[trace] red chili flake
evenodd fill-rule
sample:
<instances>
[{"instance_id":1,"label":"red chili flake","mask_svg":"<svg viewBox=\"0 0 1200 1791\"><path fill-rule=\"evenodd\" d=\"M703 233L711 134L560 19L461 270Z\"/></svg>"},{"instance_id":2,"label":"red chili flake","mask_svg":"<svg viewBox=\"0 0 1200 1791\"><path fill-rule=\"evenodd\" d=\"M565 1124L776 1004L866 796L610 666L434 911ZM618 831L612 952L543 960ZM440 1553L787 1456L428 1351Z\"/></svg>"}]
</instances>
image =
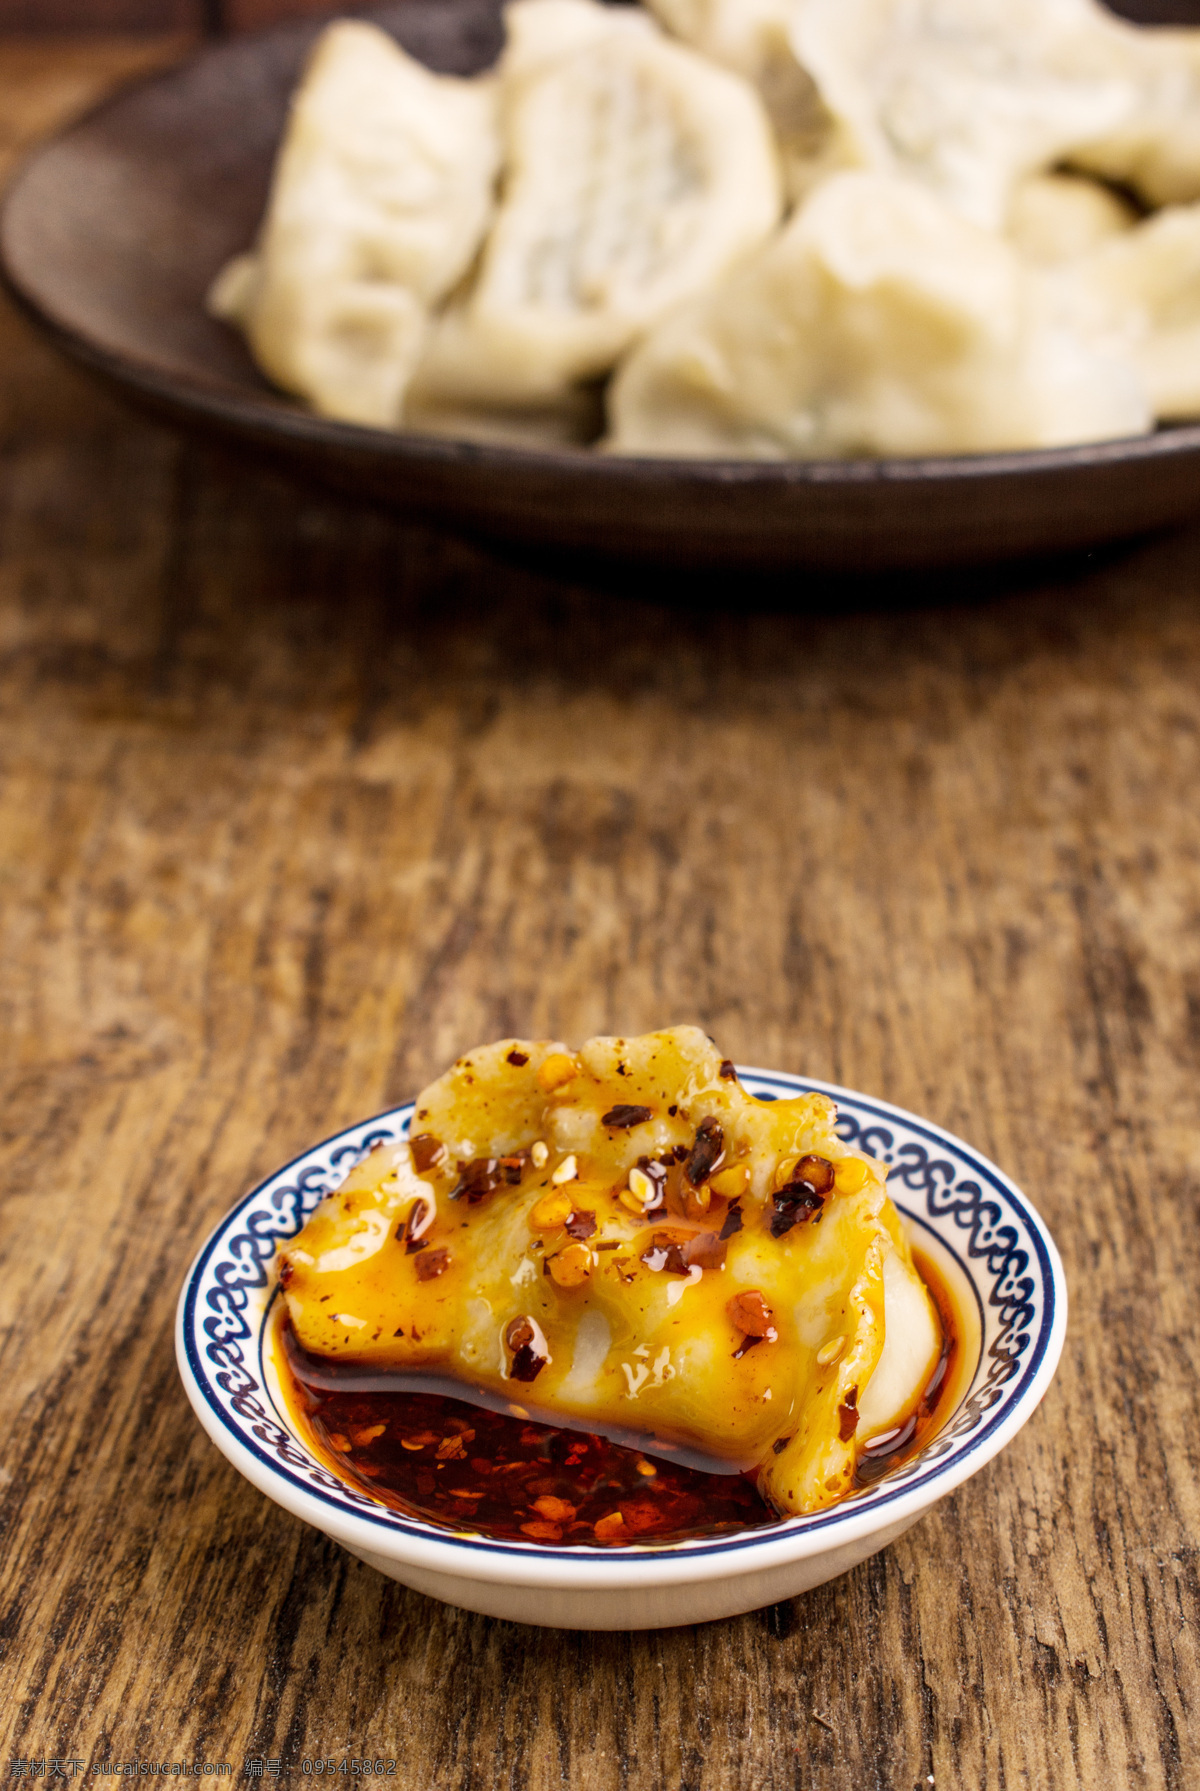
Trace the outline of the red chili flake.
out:
<instances>
[{"instance_id":1,"label":"red chili flake","mask_svg":"<svg viewBox=\"0 0 1200 1791\"><path fill-rule=\"evenodd\" d=\"M399 1327L393 1334L394 1337L403 1337L405 1333L403 1327Z\"/></svg>"},{"instance_id":2,"label":"red chili flake","mask_svg":"<svg viewBox=\"0 0 1200 1791\"><path fill-rule=\"evenodd\" d=\"M726 1240L743 1229L743 1215L740 1200L734 1200L729 1207L724 1222L718 1235L721 1240Z\"/></svg>"},{"instance_id":3,"label":"red chili flake","mask_svg":"<svg viewBox=\"0 0 1200 1791\"><path fill-rule=\"evenodd\" d=\"M469 1204L476 1204L500 1185L502 1178L498 1158L481 1158L458 1163L459 1180L448 1196L453 1201L465 1196Z\"/></svg>"},{"instance_id":4,"label":"red chili flake","mask_svg":"<svg viewBox=\"0 0 1200 1791\"><path fill-rule=\"evenodd\" d=\"M683 1232L657 1231L652 1234L651 1244L641 1253L640 1260L653 1271L686 1274L687 1266L683 1254L683 1246L687 1239L687 1234Z\"/></svg>"},{"instance_id":5,"label":"red chili flake","mask_svg":"<svg viewBox=\"0 0 1200 1791\"><path fill-rule=\"evenodd\" d=\"M792 1180L774 1194L770 1228L771 1236L778 1239L783 1236L797 1224L810 1219L824 1204L824 1193L805 1177L799 1175L799 1166ZM804 1158L803 1163L823 1163L824 1159ZM832 1179L832 1166L829 1171Z\"/></svg>"},{"instance_id":6,"label":"red chili flake","mask_svg":"<svg viewBox=\"0 0 1200 1791\"><path fill-rule=\"evenodd\" d=\"M608 1240L596 1243L592 1248L597 1252L606 1252L615 1250L621 1247L619 1240Z\"/></svg>"},{"instance_id":7,"label":"red chili flake","mask_svg":"<svg viewBox=\"0 0 1200 1791\"><path fill-rule=\"evenodd\" d=\"M629 1129L642 1123L652 1117L652 1109L646 1106L629 1104L618 1104L607 1111L602 1117L602 1124L606 1127L614 1129Z\"/></svg>"},{"instance_id":8,"label":"red chili flake","mask_svg":"<svg viewBox=\"0 0 1200 1791\"><path fill-rule=\"evenodd\" d=\"M293 1278L295 1271L295 1265L290 1259L284 1258L280 1265L278 1280L280 1287L286 1289Z\"/></svg>"},{"instance_id":9,"label":"red chili flake","mask_svg":"<svg viewBox=\"0 0 1200 1791\"><path fill-rule=\"evenodd\" d=\"M777 1457L783 1452L791 1441L792 1437L779 1437L772 1446L773 1452Z\"/></svg>"},{"instance_id":10,"label":"red chili flake","mask_svg":"<svg viewBox=\"0 0 1200 1791\"><path fill-rule=\"evenodd\" d=\"M687 1159L685 1174L692 1186L700 1186L719 1166L724 1159L724 1137L723 1128L715 1118L708 1117L700 1122L692 1149Z\"/></svg>"},{"instance_id":11,"label":"red chili flake","mask_svg":"<svg viewBox=\"0 0 1200 1791\"><path fill-rule=\"evenodd\" d=\"M568 1523L576 1517L577 1506L556 1496L547 1494L539 1497L533 1503L533 1508L543 1518L552 1523Z\"/></svg>"},{"instance_id":12,"label":"red chili flake","mask_svg":"<svg viewBox=\"0 0 1200 1791\"><path fill-rule=\"evenodd\" d=\"M529 1152L522 1151L502 1158L477 1158L468 1163L458 1163L459 1180L449 1196L453 1201L466 1196L468 1204L474 1205L503 1185L518 1186L529 1159Z\"/></svg>"},{"instance_id":13,"label":"red chili flake","mask_svg":"<svg viewBox=\"0 0 1200 1791\"><path fill-rule=\"evenodd\" d=\"M505 1331L505 1342L514 1353L510 1373L514 1379L524 1382L534 1381L547 1359L535 1351L534 1346L537 1331L528 1316L522 1315L511 1320ZM531 1438L536 1442L541 1434L534 1431Z\"/></svg>"},{"instance_id":14,"label":"red chili flake","mask_svg":"<svg viewBox=\"0 0 1200 1791\"><path fill-rule=\"evenodd\" d=\"M760 1338L771 1336L774 1332L772 1322L773 1312L759 1289L750 1289L738 1293L727 1302L726 1311L737 1329L749 1336Z\"/></svg>"},{"instance_id":15,"label":"red chili flake","mask_svg":"<svg viewBox=\"0 0 1200 1791\"><path fill-rule=\"evenodd\" d=\"M527 1343L521 1346L514 1355L510 1370L511 1377L515 1380L526 1383L534 1381L546 1363L546 1358L535 1353L531 1344Z\"/></svg>"},{"instance_id":16,"label":"red chili flake","mask_svg":"<svg viewBox=\"0 0 1200 1791\"><path fill-rule=\"evenodd\" d=\"M650 1499L624 1500L619 1509L627 1531L634 1533L644 1532L658 1527L660 1520L660 1512L658 1506Z\"/></svg>"},{"instance_id":17,"label":"red chili flake","mask_svg":"<svg viewBox=\"0 0 1200 1791\"><path fill-rule=\"evenodd\" d=\"M675 1117L678 1112L678 1108L677 1104L673 1104L668 1107L667 1112L670 1117Z\"/></svg>"},{"instance_id":18,"label":"red chili flake","mask_svg":"<svg viewBox=\"0 0 1200 1791\"><path fill-rule=\"evenodd\" d=\"M855 1434L859 1420L857 1405L858 1390L856 1386L850 1389L842 1403L838 1406L840 1441L847 1442Z\"/></svg>"},{"instance_id":19,"label":"red chili flake","mask_svg":"<svg viewBox=\"0 0 1200 1791\"><path fill-rule=\"evenodd\" d=\"M418 1280L424 1282L440 1276L450 1265L451 1255L447 1248L441 1248L420 1256L415 1266Z\"/></svg>"},{"instance_id":20,"label":"red chili flake","mask_svg":"<svg viewBox=\"0 0 1200 1791\"><path fill-rule=\"evenodd\" d=\"M410 1138L409 1143L415 1169L420 1173L426 1172L439 1162L445 1154L445 1145L434 1135L427 1133L420 1133Z\"/></svg>"},{"instance_id":21,"label":"red chili flake","mask_svg":"<svg viewBox=\"0 0 1200 1791\"><path fill-rule=\"evenodd\" d=\"M519 1527L521 1532L538 1541L556 1542L561 1540L563 1533L561 1526L557 1524L539 1519L523 1523Z\"/></svg>"},{"instance_id":22,"label":"red chili flake","mask_svg":"<svg viewBox=\"0 0 1200 1791\"><path fill-rule=\"evenodd\" d=\"M724 1266L726 1255L726 1246L717 1233L710 1231L692 1235L683 1251L687 1266L698 1265L705 1269L717 1269Z\"/></svg>"},{"instance_id":23,"label":"red chili flake","mask_svg":"<svg viewBox=\"0 0 1200 1791\"><path fill-rule=\"evenodd\" d=\"M814 1155L806 1155L799 1160L791 1178L792 1182L801 1182L812 1188L814 1192L824 1195L829 1193L834 1184L835 1172L833 1163L825 1158Z\"/></svg>"},{"instance_id":24,"label":"red chili flake","mask_svg":"<svg viewBox=\"0 0 1200 1791\"><path fill-rule=\"evenodd\" d=\"M752 1349L765 1341L773 1340L760 1336L748 1335L743 1337L741 1344L732 1354L732 1359L739 1360Z\"/></svg>"},{"instance_id":25,"label":"red chili flake","mask_svg":"<svg viewBox=\"0 0 1200 1791\"><path fill-rule=\"evenodd\" d=\"M598 1227L594 1211L572 1211L565 1223L565 1230L572 1239L582 1241L591 1237Z\"/></svg>"},{"instance_id":26,"label":"red chili flake","mask_svg":"<svg viewBox=\"0 0 1200 1791\"><path fill-rule=\"evenodd\" d=\"M694 1264L704 1268L721 1268L725 1259L725 1248L715 1232L690 1233L675 1229L654 1231L649 1245L641 1254L641 1259L652 1271L673 1273L686 1275Z\"/></svg>"},{"instance_id":27,"label":"red chili flake","mask_svg":"<svg viewBox=\"0 0 1200 1791\"><path fill-rule=\"evenodd\" d=\"M719 1071L720 1078L730 1080L737 1080L737 1074L735 1066L732 1060L724 1059L721 1063Z\"/></svg>"},{"instance_id":28,"label":"red chili flake","mask_svg":"<svg viewBox=\"0 0 1200 1791\"><path fill-rule=\"evenodd\" d=\"M529 1055L520 1051L515 1049L507 1053L506 1062L514 1067L518 1068L526 1066L529 1061Z\"/></svg>"}]
</instances>

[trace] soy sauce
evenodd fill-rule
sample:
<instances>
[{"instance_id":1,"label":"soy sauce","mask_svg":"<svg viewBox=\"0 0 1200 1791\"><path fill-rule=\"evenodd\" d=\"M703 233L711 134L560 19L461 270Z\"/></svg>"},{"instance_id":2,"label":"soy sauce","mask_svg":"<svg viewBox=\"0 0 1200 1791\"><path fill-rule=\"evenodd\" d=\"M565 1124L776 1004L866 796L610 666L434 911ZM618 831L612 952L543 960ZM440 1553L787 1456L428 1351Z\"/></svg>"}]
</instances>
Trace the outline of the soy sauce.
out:
<instances>
[{"instance_id":1,"label":"soy sauce","mask_svg":"<svg viewBox=\"0 0 1200 1791\"><path fill-rule=\"evenodd\" d=\"M440 1526L518 1542L594 1547L666 1542L769 1527L780 1521L744 1473L714 1472L615 1442L595 1433L552 1425L445 1394L360 1385L368 1376L303 1351L286 1319L279 1329L295 1407L323 1455L343 1477L367 1490L384 1505Z\"/></svg>"},{"instance_id":2,"label":"soy sauce","mask_svg":"<svg viewBox=\"0 0 1200 1791\"><path fill-rule=\"evenodd\" d=\"M892 1428L867 1440L857 1460L853 1484L858 1491L871 1487L915 1454L938 1431L956 1403L960 1349L959 1330L949 1290L930 1258L914 1250L914 1260L922 1280L938 1312L943 1337L939 1358L913 1409Z\"/></svg>"},{"instance_id":3,"label":"soy sauce","mask_svg":"<svg viewBox=\"0 0 1200 1791\"><path fill-rule=\"evenodd\" d=\"M417 1377L369 1371L305 1352L285 1315L279 1324L280 1365L291 1407L320 1455L344 1478L392 1509L447 1529L506 1540L591 1548L680 1541L772 1527L781 1521L746 1474L716 1463L709 1469L662 1439L646 1439L641 1448L580 1428L554 1426L532 1418L523 1409L480 1392L471 1400L440 1389L424 1374L419 1390L406 1383ZM856 1464L855 1490L868 1489L917 1452L949 1416L960 1394L958 1326L949 1292L932 1264L922 1256L918 1267L941 1317L944 1347L918 1403L890 1431L867 1441Z\"/></svg>"}]
</instances>

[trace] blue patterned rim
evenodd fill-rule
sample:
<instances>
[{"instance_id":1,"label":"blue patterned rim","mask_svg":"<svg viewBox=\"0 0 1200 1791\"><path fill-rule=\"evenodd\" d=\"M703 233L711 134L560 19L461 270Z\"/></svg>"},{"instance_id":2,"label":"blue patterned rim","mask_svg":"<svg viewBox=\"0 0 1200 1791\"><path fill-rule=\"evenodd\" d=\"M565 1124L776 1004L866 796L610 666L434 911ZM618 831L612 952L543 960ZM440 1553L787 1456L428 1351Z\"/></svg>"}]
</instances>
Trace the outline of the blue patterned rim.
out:
<instances>
[{"instance_id":1,"label":"blue patterned rim","mask_svg":"<svg viewBox=\"0 0 1200 1791\"><path fill-rule=\"evenodd\" d=\"M272 1261L279 1242L296 1234L320 1200L369 1149L407 1133L413 1102L361 1122L306 1152L247 1194L220 1222L198 1255L181 1290L176 1349L187 1394L212 1440L261 1488L332 1532L351 1524L361 1545L401 1559L410 1555L402 1540L465 1552L460 1571L477 1574L481 1556L557 1564L675 1561L742 1553L795 1555L797 1540L833 1530L825 1546L837 1546L843 1531L882 1528L923 1508L984 1464L1030 1415L1046 1389L1061 1351L1066 1315L1065 1285L1057 1252L1042 1222L1015 1185L985 1158L951 1134L902 1110L824 1082L738 1067L747 1091L767 1100L814 1091L829 1095L838 1103L840 1136L890 1165L889 1190L903 1214L947 1249L977 1295L982 1342L974 1379L954 1415L923 1450L874 1485L825 1510L766 1529L706 1540L616 1550L522 1544L464 1535L389 1510L327 1470L291 1432L269 1390L261 1356L271 1298Z\"/></svg>"}]
</instances>

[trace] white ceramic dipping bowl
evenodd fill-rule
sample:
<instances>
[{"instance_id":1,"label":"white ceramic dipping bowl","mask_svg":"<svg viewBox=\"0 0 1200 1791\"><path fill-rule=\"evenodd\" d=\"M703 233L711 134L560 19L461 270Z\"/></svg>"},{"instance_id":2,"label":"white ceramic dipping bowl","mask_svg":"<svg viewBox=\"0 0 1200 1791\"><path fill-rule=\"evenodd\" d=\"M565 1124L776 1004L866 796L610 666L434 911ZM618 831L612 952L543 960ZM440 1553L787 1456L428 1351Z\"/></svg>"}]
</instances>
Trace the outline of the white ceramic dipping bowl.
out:
<instances>
[{"instance_id":1,"label":"white ceramic dipping bowl","mask_svg":"<svg viewBox=\"0 0 1200 1791\"><path fill-rule=\"evenodd\" d=\"M1067 1300L1060 1258L1042 1221L1015 1185L990 1162L951 1134L893 1106L829 1084L743 1067L738 1072L747 1091L768 1100L818 1090L838 1102L840 1135L890 1166L889 1191L907 1221L914 1244L935 1264L957 1305L966 1364L958 1406L924 1448L874 1485L821 1512L765 1529L672 1544L603 1549L501 1541L446 1530L390 1510L338 1479L305 1444L288 1414L266 1339L276 1287L274 1253L369 1148L407 1133L411 1103L350 1128L313 1148L246 1195L221 1221L198 1254L182 1289L177 1318L177 1361L189 1399L213 1442L259 1490L385 1574L429 1595L477 1612L543 1626L590 1630L670 1627L726 1617L792 1597L839 1575L892 1541L996 1455L1031 1416L1052 1379L1064 1340Z\"/></svg>"}]
</instances>

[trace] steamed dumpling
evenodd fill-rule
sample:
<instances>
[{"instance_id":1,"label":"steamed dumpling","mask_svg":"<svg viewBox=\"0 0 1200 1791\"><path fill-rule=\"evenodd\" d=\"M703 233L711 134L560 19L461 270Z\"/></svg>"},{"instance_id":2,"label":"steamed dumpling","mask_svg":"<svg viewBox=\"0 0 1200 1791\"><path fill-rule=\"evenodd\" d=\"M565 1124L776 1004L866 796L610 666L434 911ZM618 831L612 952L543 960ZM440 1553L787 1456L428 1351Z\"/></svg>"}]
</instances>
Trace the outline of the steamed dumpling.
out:
<instances>
[{"instance_id":1,"label":"steamed dumpling","mask_svg":"<svg viewBox=\"0 0 1200 1791\"><path fill-rule=\"evenodd\" d=\"M371 24L341 21L323 32L296 96L276 168L258 252L231 264L218 279L209 302L218 313L240 322L262 367L272 379L328 416L365 424L396 426L431 308L459 281L478 249L489 220L499 155L493 86L431 74Z\"/></svg>"},{"instance_id":2,"label":"steamed dumpling","mask_svg":"<svg viewBox=\"0 0 1200 1791\"><path fill-rule=\"evenodd\" d=\"M610 448L618 452L764 458L917 455L1039 447L1141 433L1152 420L1142 382L1129 362L1093 349L1041 302L1039 285L1005 241L973 227L909 182L851 172L830 178L754 261L654 330L619 370L610 395Z\"/></svg>"},{"instance_id":3,"label":"steamed dumpling","mask_svg":"<svg viewBox=\"0 0 1200 1791\"><path fill-rule=\"evenodd\" d=\"M881 1165L850 1150L836 1134L834 1103L817 1093L765 1103L745 1092L716 1047L697 1027L681 1026L635 1038L591 1038L575 1053L556 1041L509 1039L468 1052L417 1099L410 1140L383 1145L361 1162L280 1251L279 1279L296 1337L309 1352L370 1368L443 1373L548 1416L671 1438L759 1472L759 1486L782 1512L816 1511L851 1491L863 1444L912 1414L941 1353L941 1322L917 1271Z\"/></svg>"},{"instance_id":4,"label":"steamed dumpling","mask_svg":"<svg viewBox=\"0 0 1200 1791\"><path fill-rule=\"evenodd\" d=\"M1022 176L1053 165L1078 145L1116 128L1131 114L1136 92L1114 59L1105 21L1090 0L797 0L791 37L797 58L810 73L836 123L841 157L865 168L904 175L928 189L964 217L986 228L1003 229L1013 187Z\"/></svg>"},{"instance_id":5,"label":"steamed dumpling","mask_svg":"<svg viewBox=\"0 0 1200 1791\"><path fill-rule=\"evenodd\" d=\"M1165 422L1200 416L1200 206L1170 207L1103 244L1057 273L1052 284L1066 318L1093 341L1100 352L1124 356L1139 369L1156 416Z\"/></svg>"},{"instance_id":6,"label":"steamed dumpling","mask_svg":"<svg viewBox=\"0 0 1200 1791\"><path fill-rule=\"evenodd\" d=\"M1090 0L649 0L668 28L712 58L746 75L760 90L779 135L791 193L798 198L838 168L858 167L904 175L927 187L962 215L990 229L1003 228L1013 185L1026 174L1049 167L1075 147L1118 128L1134 112L1138 88L1123 68L1123 30Z\"/></svg>"},{"instance_id":7,"label":"steamed dumpling","mask_svg":"<svg viewBox=\"0 0 1200 1791\"><path fill-rule=\"evenodd\" d=\"M651 9L670 32L719 64L744 76L759 92L775 130L788 195L794 200L802 198L821 178L856 161L853 145L844 141L837 118L830 112L812 75L799 59L793 38L793 28L805 0L648 0Z\"/></svg>"},{"instance_id":8,"label":"steamed dumpling","mask_svg":"<svg viewBox=\"0 0 1200 1791\"><path fill-rule=\"evenodd\" d=\"M1017 187L1010 206L1007 235L1020 255L1033 265L1050 267L1074 261L1134 227L1139 215L1129 201L1100 182L1083 175L1058 172L1031 176Z\"/></svg>"},{"instance_id":9,"label":"steamed dumpling","mask_svg":"<svg viewBox=\"0 0 1200 1791\"><path fill-rule=\"evenodd\" d=\"M762 104L746 82L663 38L646 15L581 0L520 0L507 11L511 46L500 68L507 145L504 195L475 279L464 299L449 310L431 337L413 391L414 407L546 405L578 384L604 375L633 340L675 305L710 284L764 239L780 217L781 195L776 153Z\"/></svg>"},{"instance_id":10,"label":"steamed dumpling","mask_svg":"<svg viewBox=\"0 0 1200 1791\"><path fill-rule=\"evenodd\" d=\"M1158 206L1200 199L1200 31L1137 28L1112 20L1114 56L1119 54L1125 78L1132 82L1135 98L1131 110L1107 131L1071 152L1073 164L1132 187L1149 205Z\"/></svg>"}]
</instances>

